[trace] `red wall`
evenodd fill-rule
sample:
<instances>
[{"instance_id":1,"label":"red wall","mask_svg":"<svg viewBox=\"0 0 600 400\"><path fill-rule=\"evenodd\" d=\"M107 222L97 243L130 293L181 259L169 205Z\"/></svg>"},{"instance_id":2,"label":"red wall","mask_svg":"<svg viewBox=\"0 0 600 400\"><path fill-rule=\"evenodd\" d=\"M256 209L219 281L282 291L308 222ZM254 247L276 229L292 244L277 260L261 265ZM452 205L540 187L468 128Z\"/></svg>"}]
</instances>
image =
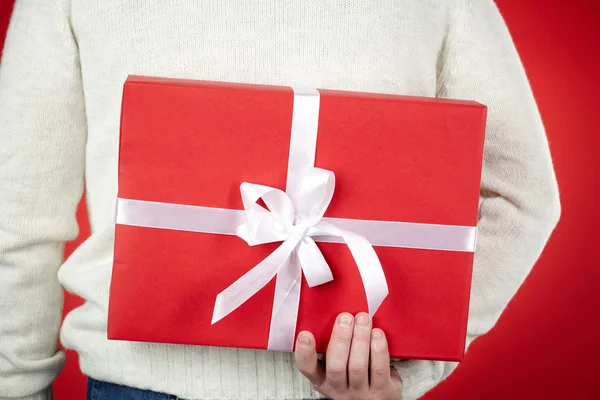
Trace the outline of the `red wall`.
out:
<instances>
[{"instance_id":1,"label":"red wall","mask_svg":"<svg viewBox=\"0 0 600 400\"><path fill-rule=\"evenodd\" d=\"M600 196L600 163L599 159L600 141L595 119L600 111L597 97L600 90L598 77L600 52L600 2L593 0L556 1L552 0L497 0L511 31L526 68L547 129L561 191L563 214L561 221L541 259L492 332L473 344L464 362L452 376L427 396L426 400L459 399L600 399L600 369L596 364L600 358L600 254L597 242L600 237L591 227L600 225L600 214L597 203ZM57 400L75 400L84 398L85 382L78 370L76 354L69 353L66 368L55 384ZM82 226L80 238L67 246L67 255L90 233L85 218L85 210L81 207L79 215ZM4 33L11 6L11 0L3 0L0 5L0 36ZM65 313L79 303L77 299L67 295Z\"/></svg>"}]
</instances>

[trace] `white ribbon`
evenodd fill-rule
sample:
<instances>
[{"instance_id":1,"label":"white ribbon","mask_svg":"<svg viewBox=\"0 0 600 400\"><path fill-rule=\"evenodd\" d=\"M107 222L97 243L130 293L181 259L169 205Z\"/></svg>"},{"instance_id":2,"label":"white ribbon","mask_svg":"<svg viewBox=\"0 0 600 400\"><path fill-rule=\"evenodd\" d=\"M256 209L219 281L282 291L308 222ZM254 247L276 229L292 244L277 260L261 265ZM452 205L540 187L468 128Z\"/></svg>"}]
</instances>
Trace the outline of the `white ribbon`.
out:
<instances>
[{"instance_id":1,"label":"white ribbon","mask_svg":"<svg viewBox=\"0 0 600 400\"><path fill-rule=\"evenodd\" d=\"M334 186L334 175L331 171L315 168L306 168L301 176L298 202L295 206L286 193L278 189L255 184L243 183L241 189L243 202L248 222L238 228L237 234L250 245L284 241L275 251L217 296L212 320L213 324L233 311L261 289L277 275L269 342L269 349L291 350L295 332L301 280L298 266L303 271L310 288L333 280L331 270L312 237L324 235L340 237L347 244L358 266L365 290L369 313L374 314L388 293L387 283L379 260L370 243L358 234L338 228L321 220L333 196ZM255 202L261 198L267 206L267 210Z\"/></svg>"},{"instance_id":2,"label":"white ribbon","mask_svg":"<svg viewBox=\"0 0 600 400\"><path fill-rule=\"evenodd\" d=\"M212 234L235 235L239 226L247 222L246 213L242 210L209 207L118 198L116 223L124 225ZM395 221L366 220L325 217L321 219L339 228L355 232L366 238L374 247L396 247L429 250L471 252L475 250L476 227L468 226L432 224ZM341 238L333 236L313 236L314 242L344 243Z\"/></svg>"},{"instance_id":3,"label":"white ribbon","mask_svg":"<svg viewBox=\"0 0 600 400\"><path fill-rule=\"evenodd\" d=\"M301 277L303 271L310 288L333 280L331 270L312 237L325 235L340 237L349 248L359 269L366 295L368 310L372 317L388 293L387 283L379 260L372 246L364 237L322 221L323 216L333 196L335 181L333 172L313 167L315 158L320 102L319 92L314 89L295 89L291 133L286 192L270 187L247 183L241 184L241 193L248 222L238 228L237 234L250 245L262 244L272 242L283 242L276 250L217 296L212 319L213 324L235 310L277 276L271 319L268 348L272 350L292 350L293 346L300 297ZM255 203L260 199L264 200L268 210Z\"/></svg>"},{"instance_id":4,"label":"white ribbon","mask_svg":"<svg viewBox=\"0 0 600 400\"><path fill-rule=\"evenodd\" d=\"M323 217L333 195L335 178L333 172L314 167L320 96L315 89L301 90L295 89L286 191L262 185L243 183L240 188L245 211L118 198L116 220L118 224L230 235L237 234L251 246L271 242L283 242L276 250L217 296L212 319L213 324L228 315L256 293L276 276L276 285L270 325L268 348L272 350L292 350L297 320L301 282L303 271L310 288L331 281L334 276L314 241L346 243L357 265L365 290L369 314L373 316L389 292L383 270L372 245L472 252L475 247L476 227L385 221L360 220ZM257 204L259 199L263 200L268 210Z\"/></svg>"}]
</instances>

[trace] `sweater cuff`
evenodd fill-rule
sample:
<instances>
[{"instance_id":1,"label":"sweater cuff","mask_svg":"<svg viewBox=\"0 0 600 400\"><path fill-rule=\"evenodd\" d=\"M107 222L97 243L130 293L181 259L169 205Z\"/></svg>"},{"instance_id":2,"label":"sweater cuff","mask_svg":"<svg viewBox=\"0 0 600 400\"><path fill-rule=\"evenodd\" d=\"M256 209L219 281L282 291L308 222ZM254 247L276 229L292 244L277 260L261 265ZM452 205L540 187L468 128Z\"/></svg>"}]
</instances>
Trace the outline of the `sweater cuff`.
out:
<instances>
[{"instance_id":1,"label":"sweater cuff","mask_svg":"<svg viewBox=\"0 0 600 400\"><path fill-rule=\"evenodd\" d=\"M34 394L28 396L22 397L12 397L8 398L4 397L0 397L0 400L53 400L54 397L52 387L48 388Z\"/></svg>"},{"instance_id":2,"label":"sweater cuff","mask_svg":"<svg viewBox=\"0 0 600 400\"><path fill-rule=\"evenodd\" d=\"M415 400L421 397L435 386L450 373L456 363L449 363L437 361L421 360L414 360L392 360L392 366L399 374L402 381L402 400ZM444 370L449 369L449 371Z\"/></svg>"}]
</instances>

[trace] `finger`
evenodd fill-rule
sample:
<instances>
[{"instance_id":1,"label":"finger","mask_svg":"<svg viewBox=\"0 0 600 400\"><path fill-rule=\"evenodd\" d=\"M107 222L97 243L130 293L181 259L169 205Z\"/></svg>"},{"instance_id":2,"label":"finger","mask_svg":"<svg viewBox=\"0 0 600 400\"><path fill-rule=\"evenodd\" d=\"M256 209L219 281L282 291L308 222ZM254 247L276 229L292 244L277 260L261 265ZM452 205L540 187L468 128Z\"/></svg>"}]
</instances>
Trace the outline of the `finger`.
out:
<instances>
[{"instance_id":1,"label":"finger","mask_svg":"<svg viewBox=\"0 0 600 400\"><path fill-rule=\"evenodd\" d=\"M400 375L395 368L392 367L390 370L391 374L391 378L392 382L396 384L397 386L401 387L402 383L402 379Z\"/></svg>"},{"instance_id":2,"label":"finger","mask_svg":"<svg viewBox=\"0 0 600 400\"><path fill-rule=\"evenodd\" d=\"M297 338L295 352L295 359L297 368L311 383L316 390L322 386L325 380L326 376L324 367L318 362L314 336L309 331L301 331Z\"/></svg>"},{"instance_id":3,"label":"finger","mask_svg":"<svg viewBox=\"0 0 600 400\"><path fill-rule=\"evenodd\" d=\"M332 387L338 390L347 388L347 366L353 330L353 316L348 313L341 313L338 317L334 326L326 354L326 364L325 364L327 380Z\"/></svg>"},{"instance_id":4,"label":"finger","mask_svg":"<svg viewBox=\"0 0 600 400\"><path fill-rule=\"evenodd\" d=\"M356 315L348 365L348 373L349 387L359 392L368 389L369 385L368 378L369 356L370 348L371 326L371 320L368 314L363 312Z\"/></svg>"},{"instance_id":5,"label":"finger","mask_svg":"<svg viewBox=\"0 0 600 400\"><path fill-rule=\"evenodd\" d=\"M371 388L378 391L388 390L391 380L391 374L390 359L387 342L383 330L376 328L372 330L371 337Z\"/></svg>"}]
</instances>

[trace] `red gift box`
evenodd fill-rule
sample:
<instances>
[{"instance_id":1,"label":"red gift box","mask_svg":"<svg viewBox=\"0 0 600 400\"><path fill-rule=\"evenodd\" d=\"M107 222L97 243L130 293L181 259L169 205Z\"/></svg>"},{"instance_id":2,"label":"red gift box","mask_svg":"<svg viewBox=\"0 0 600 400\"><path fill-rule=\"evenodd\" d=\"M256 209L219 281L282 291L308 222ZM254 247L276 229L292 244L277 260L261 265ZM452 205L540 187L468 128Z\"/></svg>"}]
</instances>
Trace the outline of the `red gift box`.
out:
<instances>
[{"instance_id":1,"label":"red gift box","mask_svg":"<svg viewBox=\"0 0 600 400\"><path fill-rule=\"evenodd\" d=\"M448 249L436 244L436 228L467 228L473 233L477 222L486 107L476 102L319 90L318 129L314 167L335 172L335 193L324 217L408 224L416 230L407 232L406 246L374 245L390 291L373 318L373 325L387 332L391 357L450 360L463 359L473 258L473 249ZM285 190L295 96L292 88L138 77L130 77L125 84L122 107L118 198L162 205L181 205L243 211L240 183L251 182ZM206 233L183 228L120 222L117 218L108 325L108 339L267 349L275 288L275 278L222 320L211 325L216 296L279 248L280 242L251 246L233 234ZM296 331L309 330L316 336L318 351L325 351L335 317L341 312L367 311L365 288L353 257L345 244L321 242L317 245L331 269L334 280L311 288L302 280ZM164 215L143 207L150 221L165 219ZM183 217L182 226L193 225L196 221Z\"/></svg>"}]
</instances>

